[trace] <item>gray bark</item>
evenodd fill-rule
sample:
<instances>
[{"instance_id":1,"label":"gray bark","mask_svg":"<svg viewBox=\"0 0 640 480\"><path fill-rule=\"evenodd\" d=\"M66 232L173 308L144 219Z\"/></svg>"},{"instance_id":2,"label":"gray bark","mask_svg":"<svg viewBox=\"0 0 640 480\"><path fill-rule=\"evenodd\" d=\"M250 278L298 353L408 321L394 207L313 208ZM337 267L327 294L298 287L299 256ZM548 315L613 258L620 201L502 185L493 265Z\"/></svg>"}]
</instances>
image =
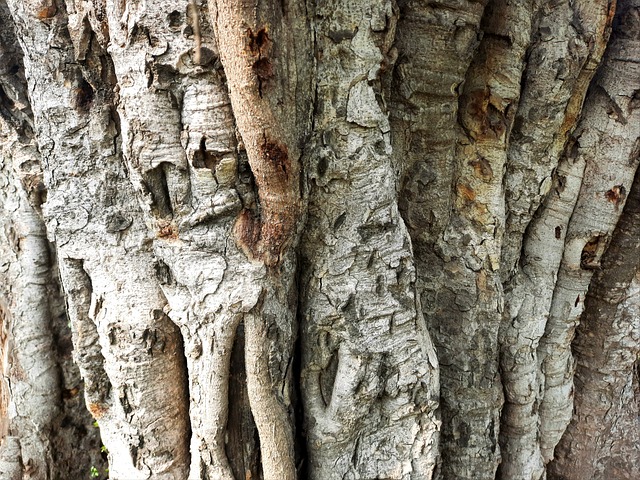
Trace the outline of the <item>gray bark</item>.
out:
<instances>
[{"instance_id":1,"label":"gray bark","mask_svg":"<svg viewBox=\"0 0 640 480\"><path fill-rule=\"evenodd\" d=\"M96 469L104 476L100 445L107 449L110 479L452 479L635 478L639 475L638 450L638 214L640 10L637 0L483 1L343 0L262 2L229 0L155 2L0 0L0 221L0 371L0 475L4 478L82 478Z\"/></svg>"}]
</instances>

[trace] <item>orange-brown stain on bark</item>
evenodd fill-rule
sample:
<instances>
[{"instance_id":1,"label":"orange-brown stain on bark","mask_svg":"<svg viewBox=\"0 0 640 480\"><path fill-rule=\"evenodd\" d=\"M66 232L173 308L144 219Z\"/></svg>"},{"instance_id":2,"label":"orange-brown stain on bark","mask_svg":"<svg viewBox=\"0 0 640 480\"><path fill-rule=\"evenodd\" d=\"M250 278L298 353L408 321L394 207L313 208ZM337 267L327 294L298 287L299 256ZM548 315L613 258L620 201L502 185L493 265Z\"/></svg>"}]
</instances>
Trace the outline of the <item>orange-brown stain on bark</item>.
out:
<instances>
[{"instance_id":1,"label":"orange-brown stain on bark","mask_svg":"<svg viewBox=\"0 0 640 480\"><path fill-rule=\"evenodd\" d=\"M606 247L607 240L605 236L601 235L596 235L587 242L583 248L581 256L580 268L589 270L600 268L600 259Z\"/></svg>"},{"instance_id":2,"label":"orange-brown stain on bark","mask_svg":"<svg viewBox=\"0 0 640 480\"><path fill-rule=\"evenodd\" d=\"M609 190L605 193L605 197L607 200L615 205L616 209L620 206L620 204L624 202L626 198L626 188L622 185L616 185Z\"/></svg>"},{"instance_id":3,"label":"orange-brown stain on bark","mask_svg":"<svg viewBox=\"0 0 640 480\"><path fill-rule=\"evenodd\" d=\"M254 214L250 210L244 209L239 215L234 226L234 234L241 249L248 257L255 258L260 238L261 229L259 220L255 218Z\"/></svg>"},{"instance_id":4,"label":"orange-brown stain on bark","mask_svg":"<svg viewBox=\"0 0 640 480\"><path fill-rule=\"evenodd\" d=\"M492 179L493 175L493 171L489 162L483 157L479 157L478 159L470 161L468 164L474 168L475 174L483 180L488 182Z\"/></svg>"},{"instance_id":5,"label":"orange-brown stain on bark","mask_svg":"<svg viewBox=\"0 0 640 480\"><path fill-rule=\"evenodd\" d=\"M460 197L469 202L473 202L476 198L476 196L475 192L472 188L467 185L462 184L458 184L457 188L458 194Z\"/></svg>"},{"instance_id":6,"label":"orange-brown stain on bark","mask_svg":"<svg viewBox=\"0 0 640 480\"><path fill-rule=\"evenodd\" d=\"M504 101L500 97L491 94L490 88L480 89L464 95L463 102L464 107L462 120L471 137L477 140L486 139L499 139L507 132L507 117L506 113L507 109L503 107Z\"/></svg>"},{"instance_id":7,"label":"orange-brown stain on bark","mask_svg":"<svg viewBox=\"0 0 640 480\"><path fill-rule=\"evenodd\" d=\"M99 419L108 411L108 407L106 405L97 403L89 403L88 408L90 412L95 419Z\"/></svg>"},{"instance_id":8,"label":"orange-brown stain on bark","mask_svg":"<svg viewBox=\"0 0 640 480\"><path fill-rule=\"evenodd\" d=\"M178 229L176 225L172 223L165 224L159 225L157 235L159 238L172 239L178 239Z\"/></svg>"},{"instance_id":9,"label":"orange-brown stain on bark","mask_svg":"<svg viewBox=\"0 0 640 480\"><path fill-rule=\"evenodd\" d=\"M297 218L299 210L299 202L294 193L297 179L292 177L293 172L291 163L286 145L278 141L274 141L265 136L263 141L258 147L259 161L251 164L258 188L258 195L260 204L259 217L253 212L246 209L241 212L234 226L234 233L240 248L249 258L259 259L269 266L274 266L278 264L282 255L294 233Z\"/></svg>"},{"instance_id":10,"label":"orange-brown stain on bark","mask_svg":"<svg viewBox=\"0 0 640 480\"><path fill-rule=\"evenodd\" d=\"M38 19L42 20L52 18L57 12L57 8L55 5L51 5L42 8L37 11L36 16Z\"/></svg>"},{"instance_id":11,"label":"orange-brown stain on bark","mask_svg":"<svg viewBox=\"0 0 640 480\"><path fill-rule=\"evenodd\" d=\"M283 144L278 142L273 142L266 139L260 146L260 153L265 162L264 166L267 174L271 173L279 178L277 179L287 180L290 172L290 160L289 160L287 147ZM268 171L272 169L272 173ZM266 180L269 182L270 179Z\"/></svg>"}]
</instances>

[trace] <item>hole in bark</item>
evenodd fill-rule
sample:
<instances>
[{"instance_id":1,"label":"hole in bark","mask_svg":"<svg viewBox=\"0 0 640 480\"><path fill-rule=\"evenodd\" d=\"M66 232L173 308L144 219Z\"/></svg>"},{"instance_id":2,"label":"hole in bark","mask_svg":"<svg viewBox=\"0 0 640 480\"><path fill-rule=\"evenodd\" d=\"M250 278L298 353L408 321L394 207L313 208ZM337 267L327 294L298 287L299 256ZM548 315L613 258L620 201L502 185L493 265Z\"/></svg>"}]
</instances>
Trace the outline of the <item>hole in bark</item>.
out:
<instances>
[{"instance_id":1,"label":"hole in bark","mask_svg":"<svg viewBox=\"0 0 640 480\"><path fill-rule=\"evenodd\" d=\"M566 177L562 175L557 175L556 180L556 185L555 189L558 194L561 194L564 190L566 186Z\"/></svg>"},{"instance_id":2,"label":"hole in bark","mask_svg":"<svg viewBox=\"0 0 640 480\"><path fill-rule=\"evenodd\" d=\"M238 155L238 177L241 183L248 185L254 185L255 181L253 173L248 162L246 152L240 151Z\"/></svg>"},{"instance_id":3,"label":"hole in bark","mask_svg":"<svg viewBox=\"0 0 640 480\"><path fill-rule=\"evenodd\" d=\"M357 227L357 231L362 241L365 242L369 241L373 237L379 235L383 235L386 233L391 232L395 229L395 225L391 222L384 223L370 223L362 225Z\"/></svg>"},{"instance_id":4,"label":"hole in bark","mask_svg":"<svg viewBox=\"0 0 640 480\"><path fill-rule=\"evenodd\" d=\"M147 171L143 177L143 183L151 197L152 201L152 209L154 214L162 218L171 218L173 214L170 198L169 190L163 163L154 168Z\"/></svg>"},{"instance_id":5,"label":"hole in bark","mask_svg":"<svg viewBox=\"0 0 640 480\"><path fill-rule=\"evenodd\" d=\"M604 235L597 235L599 236L592 237L585 245L582 251L580 266L583 269L596 269L600 268L600 260L606 246L606 239Z\"/></svg>"},{"instance_id":6,"label":"hole in bark","mask_svg":"<svg viewBox=\"0 0 640 480\"><path fill-rule=\"evenodd\" d=\"M318 160L317 171L319 176L322 177L324 176L328 168L328 162L327 157L323 156Z\"/></svg>"},{"instance_id":7,"label":"hole in bark","mask_svg":"<svg viewBox=\"0 0 640 480\"><path fill-rule=\"evenodd\" d=\"M173 283L173 278L169 266L158 258L154 264L154 268L156 277L162 285L169 285Z\"/></svg>"},{"instance_id":8,"label":"hole in bark","mask_svg":"<svg viewBox=\"0 0 640 480\"><path fill-rule=\"evenodd\" d=\"M470 427L466 422L462 421L459 425L458 431L453 434L457 433L458 435L456 439L457 443L460 447L468 447L472 429Z\"/></svg>"},{"instance_id":9,"label":"hole in bark","mask_svg":"<svg viewBox=\"0 0 640 480\"><path fill-rule=\"evenodd\" d=\"M273 68L271 61L268 58L264 57L256 61L252 66L253 71L256 76L258 80L258 84L259 96L262 97L263 95L263 91L264 83L274 75Z\"/></svg>"},{"instance_id":10,"label":"hole in bark","mask_svg":"<svg viewBox=\"0 0 640 480\"><path fill-rule=\"evenodd\" d=\"M95 91L91 85L83 78L81 78L75 90L76 98L76 108L80 110L88 110L94 98Z\"/></svg>"},{"instance_id":11,"label":"hole in bark","mask_svg":"<svg viewBox=\"0 0 640 480\"><path fill-rule=\"evenodd\" d=\"M155 74L152 67L150 63L146 63L145 66L145 75L147 79L147 85L146 83L147 88L149 88L153 85L155 78Z\"/></svg>"},{"instance_id":12,"label":"hole in bark","mask_svg":"<svg viewBox=\"0 0 640 480\"><path fill-rule=\"evenodd\" d=\"M250 29L247 30L247 48L251 53L255 55L259 55L264 54L263 50L267 48L271 42L268 34L266 28L262 28L255 33Z\"/></svg>"},{"instance_id":13,"label":"hole in bark","mask_svg":"<svg viewBox=\"0 0 640 480\"><path fill-rule=\"evenodd\" d=\"M229 410L227 424L227 442L225 446L226 455L229 460L235 478L259 478L259 446L257 429L251 411L248 398L247 384L244 357L244 346L245 342L244 325L241 321L237 328L231 355L228 397Z\"/></svg>"},{"instance_id":14,"label":"hole in bark","mask_svg":"<svg viewBox=\"0 0 640 480\"><path fill-rule=\"evenodd\" d=\"M125 414L126 415L130 414L133 410L133 407L131 406L127 392L128 386L124 385L121 393L119 396L119 401Z\"/></svg>"},{"instance_id":15,"label":"hole in bark","mask_svg":"<svg viewBox=\"0 0 640 480\"><path fill-rule=\"evenodd\" d=\"M217 157L210 152L207 151L206 146L206 138L202 137L200 141L199 149L195 151L193 157L192 164L194 168L205 168L209 169L213 171L215 169L217 162Z\"/></svg>"},{"instance_id":16,"label":"hole in bark","mask_svg":"<svg viewBox=\"0 0 640 480\"><path fill-rule=\"evenodd\" d=\"M350 40L354 38L358 31L357 25L353 30L343 29L333 31L329 31L328 35L331 40L335 43L339 43L345 40Z\"/></svg>"},{"instance_id":17,"label":"hole in bark","mask_svg":"<svg viewBox=\"0 0 640 480\"><path fill-rule=\"evenodd\" d=\"M262 58L253 63L253 69L254 73L258 76L259 79L264 80L271 78L273 75L273 67L271 61L267 58Z\"/></svg>"},{"instance_id":18,"label":"hole in bark","mask_svg":"<svg viewBox=\"0 0 640 480\"><path fill-rule=\"evenodd\" d=\"M320 373L320 388L323 401L325 406L328 406L331 400L332 393L338 366L338 352L334 351L331 356L327 365Z\"/></svg>"},{"instance_id":19,"label":"hole in bark","mask_svg":"<svg viewBox=\"0 0 640 480\"><path fill-rule=\"evenodd\" d=\"M616 209L622 203L623 203L626 198L626 188L622 185L616 185L606 192L605 196L607 200L615 205Z\"/></svg>"},{"instance_id":20,"label":"hole in bark","mask_svg":"<svg viewBox=\"0 0 640 480\"><path fill-rule=\"evenodd\" d=\"M556 226L555 229L555 237L556 239L560 239L561 237L562 230L561 226Z\"/></svg>"},{"instance_id":21,"label":"hole in bark","mask_svg":"<svg viewBox=\"0 0 640 480\"><path fill-rule=\"evenodd\" d=\"M13 110L15 106L14 102L13 101L6 93L4 89L0 85L0 104L4 107L9 110Z\"/></svg>"},{"instance_id":22,"label":"hole in bark","mask_svg":"<svg viewBox=\"0 0 640 480\"><path fill-rule=\"evenodd\" d=\"M639 108L640 108L640 90L635 90L632 97L631 101L628 106L628 108L629 112L630 112Z\"/></svg>"},{"instance_id":23,"label":"hole in bark","mask_svg":"<svg viewBox=\"0 0 640 480\"><path fill-rule=\"evenodd\" d=\"M487 119L489 126L494 133L497 137L501 137L505 133L507 125L506 115L492 104L490 102L487 109Z\"/></svg>"},{"instance_id":24,"label":"hole in bark","mask_svg":"<svg viewBox=\"0 0 640 480\"><path fill-rule=\"evenodd\" d=\"M344 223L346 219L346 212L344 212L338 216L334 222L333 227L334 231L340 228Z\"/></svg>"},{"instance_id":25,"label":"hole in bark","mask_svg":"<svg viewBox=\"0 0 640 480\"><path fill-rule=\"evenodd\" d=\"M180 28L183 22L182 19L182 15L179 11L175 10L173 11L167 15L167 20L170 28L175 29Z\"/></svg>"}]
</instances>

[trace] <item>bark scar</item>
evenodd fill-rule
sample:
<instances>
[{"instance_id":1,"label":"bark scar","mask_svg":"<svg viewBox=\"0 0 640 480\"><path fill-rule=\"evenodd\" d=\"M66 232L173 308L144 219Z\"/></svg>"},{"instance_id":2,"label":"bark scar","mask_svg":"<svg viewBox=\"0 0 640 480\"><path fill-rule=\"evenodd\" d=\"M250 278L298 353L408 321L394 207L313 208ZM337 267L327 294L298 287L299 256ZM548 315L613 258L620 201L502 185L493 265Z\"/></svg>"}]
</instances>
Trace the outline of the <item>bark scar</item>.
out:
<instances>
[{"instance_id":1,"label":"bark scar","mask_svg":"<svg viewBox=\"0 0 640 480\"><path fill-rule=\"evenodd\" d=\"M246 33L247 40L246 51L252 56L257 58L253 63L251 67L253 72L256 76L259 96L262 98L263 94L263 87L266 81L274 76L274 70L271 58L273 42L269 36L265 26L255 33L249 28Z\"/></svg>"},{"instance_id":2,"label":"bark scar","mask_svg":"<svg viewBox=\"0 0 640 480\"><path fill-rule=\"evenodd\" d=\"M305 135L306 123L298 121L300 108L294 95L301 79L291 73L299 70L299 63L310 59L293 56L294 32L291 24L297 22L296 16L287 16L277 9L267 8L259 2L238 3L219 0L217 16L214 20L220 44L220 56L225 72L238 131L244 145L257 189L258 205L250 211L247 207L239 215L234 226L234 233L239 247L248 257L262 262L269 267L275 267L281 262L286 250L293 242L301 209L300 166L301 150L300 141Z\"/></svg>"},{"instance_id":3,"label":"bark scar","mask_svg":"<svg viewBox=\"0 0 640 480\"><path fill-rule=\"evenodd\" d=\"M291 164L286 145L276 141L271 141L264 135L264 141L259 146L260 157L258 162L254 161L252 166L258 187L258 194L260 205L260 216L256 216L253 212L245 209L239 216L235 226L235 234L243 251L251 258L259 259L269 266L274 266L278 264L293 235L299 212L299 201L292 197L288 188L290 183Z\"/></svg>"}]
</instances>

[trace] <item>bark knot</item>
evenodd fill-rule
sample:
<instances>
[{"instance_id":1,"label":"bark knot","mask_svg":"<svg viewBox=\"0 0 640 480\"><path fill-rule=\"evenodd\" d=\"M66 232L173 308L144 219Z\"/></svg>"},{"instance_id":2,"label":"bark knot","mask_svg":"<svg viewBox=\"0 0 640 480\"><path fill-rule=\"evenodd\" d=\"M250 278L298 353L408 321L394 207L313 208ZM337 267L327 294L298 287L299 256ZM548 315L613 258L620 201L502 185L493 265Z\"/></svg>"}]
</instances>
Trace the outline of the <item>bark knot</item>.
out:
<instances>
[{"instance_id":1,"label":"bark knot","mask_svg":"<svg viewBox=\"0 0 640 480\"><path fill-rule=\"evenodd\" d=\"M622 185L616 185L606 192L605 196L608 201L614 204L617 210L620 205L625 201L626 197L626 188Z\"/></svg>"},{"instance_id":2,"label":"bark knot","mask_svg":"<svg viewBox=\"0 0 640 480\"><path fill-rule=\"evenodd\" d=\"M276 177L282 177L282 180L287 180L290 170L290 161L288 155L288 150L286 146L279 142L269 141L266 137L264 141L259 147L261 156L265 161L265 167L272 171L273 175Z\"/></svg>"},{"instance_id":3,"label":"bark knot","mask_svg":"<svg viewBox=\"0 0 640 480\"><path fill-rule=\"evenodd\" d=\"M283 253L289 244L295 232L295 227L299 211L299 200L292 183L297 181L294 177L287 146L279 141L270 139L265 135L263 141L258 146L258 161L250 164L255 176L258 189L259 207L258 213L247 209L241 212L234 227L234 231L240 248L249 258L261 260L268 266L276 266L280 261Z\"/></svg>"},{"instance_id":4,"label":"bark knot","mask_svg":"<svg viewBox=\"0 0 640 480\"><path fill-rule=\"evenodd\" d=\"M268 34L266 26L254 32L251 28L247 29L246 34L247 41L246 46L246 51L251 54L260 57L267 56L273 43Z\"/></svg>"},{"instance_id":5,"label":"bark knot","mask_svg":"<svg viewBox=\"0 0 640 480\"><path fill-rule=\"evenodd\" d=\"M263 97L263 89L265 82L274 76L274 69L271 58L273 42L269 36L265 26L254 33L252 29L246 30L246 42L245 51L254 58L257 57L252 63L251 68L256 77L259 96Z\"/></svg>"}]
</instances>

